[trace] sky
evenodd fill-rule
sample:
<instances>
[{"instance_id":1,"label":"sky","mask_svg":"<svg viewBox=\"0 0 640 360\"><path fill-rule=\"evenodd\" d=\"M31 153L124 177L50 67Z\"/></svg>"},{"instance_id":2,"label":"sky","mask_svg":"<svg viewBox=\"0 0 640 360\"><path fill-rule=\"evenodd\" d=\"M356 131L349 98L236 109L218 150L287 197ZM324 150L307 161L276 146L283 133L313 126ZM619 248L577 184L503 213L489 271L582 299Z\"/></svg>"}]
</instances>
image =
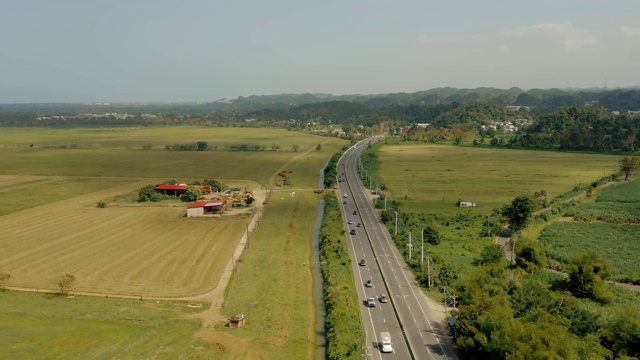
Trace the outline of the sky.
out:
<instances>
[{"instance_id":1,"label":"sky","mask_svg":"<svg viewBox=\"0 0 640 360\"><path fill-rule=\"evenodd\" d=\"M640 85L640 1L634 0L325 0L30 0L13 1L2 0L0 8L0 103L103 102L204 102L241 96L290 93L377 94L420 91L439 87L554 88L626 87Z\"/></svg>"}]
</instances>

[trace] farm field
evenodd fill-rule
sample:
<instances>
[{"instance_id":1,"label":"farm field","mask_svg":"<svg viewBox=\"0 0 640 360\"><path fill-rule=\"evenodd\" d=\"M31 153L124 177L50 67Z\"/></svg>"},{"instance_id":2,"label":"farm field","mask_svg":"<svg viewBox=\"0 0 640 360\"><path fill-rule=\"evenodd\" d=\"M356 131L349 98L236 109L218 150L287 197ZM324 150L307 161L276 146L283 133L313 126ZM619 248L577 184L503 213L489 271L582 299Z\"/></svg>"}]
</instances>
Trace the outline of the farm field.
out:
<instances>
[{"instance_id":1,"label":"farm field","mask_svg":"<svg viewBox=\"0 0 640 360\"><path fill-rule=\"evenodd\" d=\"M587 184L600 178L617 172L619 156L542 151L476 148L468 147L418 144L420 145L382 145L377 150L379 165L373 171L375 180L386 185L391 193L390 198L401 201L401 210L409 212L435 212L447 214L465 213L470 211L474 213L487 214L494 208L500 208L518 195L532 195L535 191L546 190L550 200L580 184ZM458 199L473 201L477 202L477 208L459 208L455 205Z\"/></svg>"},{"instance_id":2,"label":"farm field","mask_svg":"<svg viewBox=\"0 0 640 360\"><path fill-rule=\"evenodd\" d=\"M540 234L539 241L548 247L550 256L555 263L561 268L570 261L572 256L576 253L594 250L599 252L612 262L618 272L612 279L620 281L640 281L640 265L637 260L637 256L640 252L640 188L640 179L635 179L603 189L597 196L596 201L580 205L573 210L573 218L567 217L544 228Z\"/></svg>"},{"instance_id":3,"label":"farm field","mask_svg":"<svg viewBox=\"0 0 640 360\"><path fill-rule=\"evenodd\" d=\"M50 176L46 177L12 176L0 175L0 216L12 213L65 199L71 197L85 194L120 185L128 184L136 181L135 179L115 178L57 177Z\"/></svg>"},{"instance_id":4,"label":"farm field","mask_svg":"<svg viewBox=\"0 0 640 360\"><path fill-rule=\"evenodd\" d=\"M71 298L49 294L7 291L0 291L0 359L67 359L71 358L88 359L170 359L211 358L212 352L206 343L193 335L200 326L199 320L186 318L206 310L207 304L178 301L159 301L79 296ZM203 305L202 308L192 308L187 305Z\"/></svg>"},{"instance_id":5,"label":"farm field","mask_svg":"<svg viewBox=\"0 0 640 360\"><path fill-rule=\"evenodd\" d=\"M278 129L260 129L260 137L254 129L235 129L174 127L135 129L8 129L0 134L1 142L13 141L14 147L0 148L0 198L5 199L0 207L0 224L3 228L0 238L3 256L0 260L0 271L12 274L7 286L49 289L55 288L55 278L67 272L77 277L77 291L152 296L183 296L203 293L214 288L222 271L246 227L247 219L230 218L216 219L183 219L186 205L180 203L157 206L130 206L114 203L103 209L96 208L97 202L133 194L142 186L170 179L179 180L213 178L252 189L261 187L251 178L261 180L266 185L278 169L285 168L291 170L292 187L317 188L320 168L346 141ZM223 139L228 143L261 142L269 145L278 139L281 147L296 143L305 151L253 152L209 151L178 151L126 149L129 145L153 140L158 142L197 141ZM30 148L26 144L59 144L71 142L76 138L91 144L103 144L92 148L72 149ZM247 176L246 180L234 180L235 176ZM323 143L320 151L315 151L318 143Z\"/></svg>"},{"instance_id":6,"label":"farm field","mask_svg":"<svg viewBox=\"0 0 640 360\"><path fill-rule=\"evenodd\" d=\"M103 177L153 177L169 179L202 179L207 178L224 179L242 179L255 181L265 188L269 186L269 178L281 167L297 159L310 168L317 167L318 171L300 171L292 180L293 187L316 188L318 174L325 161L347 142L338 138L321 137L299 132L276 129L185 127L159 128L106 128L40 129L6 128L0 135L0 167L2 175L78 176ZM198 141L207 141L210 148L217 146L217 150L197 151L164 151L165 144L194 143ZM257 144L265 147L266 151L224 151L225 145ZM272 144L279 144L281 151L270 151ZM152 144L152 150L142 150L144 144ZM290 151L293 145L299 145L299 152ZM321 151L314 150L321 143Z\"/></svg>"},{"instance_id":7,"label":"farm field","mask_svg":"<svg viewBox=\"0 0 640 360\"><path fill-rule=\"evenodd\" d=\"M25 210L0 217L0 243L3 249L3 256L0 260L0 269L11 274L10 285L31 288L54 289L56 277L66 273L73 274L77 279L76 291L102 293L171 297L203 293L213 288L246 228L248 217L232 217L220 219L204 219L184 218L186 205L168 206L118 207L96 208L95 203L118 191L127 192L144 186L149 181L141 181L133 184L87 194Z\"/></svg>"},{"instance_id":8,"label":"farm field","mask_svg":"<svg viewBox=\"0 0 640 360\"><path fill-rule=\"evenodd\" d=\"M589 251L597 251L612 262L618 273L613 276L612 280L635 279L640 279L640 263L638 263L638 254L640 254L640 225L628 225L593 223L565 222L557 222L550 225L543 230L539 238L540 243L549 247L548 251L551 257L559 262L560 266L569 262L574 253Z\"/></svg>"}]
</instances>

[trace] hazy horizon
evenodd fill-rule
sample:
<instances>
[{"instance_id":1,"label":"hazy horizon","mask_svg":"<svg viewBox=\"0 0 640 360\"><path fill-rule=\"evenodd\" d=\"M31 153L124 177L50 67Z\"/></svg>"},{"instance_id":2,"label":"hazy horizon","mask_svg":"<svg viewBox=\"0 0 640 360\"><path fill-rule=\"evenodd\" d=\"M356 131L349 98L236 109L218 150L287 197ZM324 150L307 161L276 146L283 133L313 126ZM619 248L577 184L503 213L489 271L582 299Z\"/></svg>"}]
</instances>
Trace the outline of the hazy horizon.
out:
<instances>
[{"instance_id":1,"label":"hazy horizon","mask_svg":"<svg viewBox=\"0 0 640 360\"><path fill-rule=\"evenodd\" d=\"M638 87L640 79L640 2L627 0L604 2L596 0L540 1L524 0L516 2L506 0L437 2L429 0L297 2L289 0L267 3L254 0L216 1L190 0L178 3L166 0L114 0L104 3L64 0L56 2L35 1L6 3L0 16L0 103L72 103L101 102L124 103L209 102L224 98L233 99L239 96L314 93L331 95L409 93L443 87L468 88L577 89Z\"/></svg>"}]
</instances>

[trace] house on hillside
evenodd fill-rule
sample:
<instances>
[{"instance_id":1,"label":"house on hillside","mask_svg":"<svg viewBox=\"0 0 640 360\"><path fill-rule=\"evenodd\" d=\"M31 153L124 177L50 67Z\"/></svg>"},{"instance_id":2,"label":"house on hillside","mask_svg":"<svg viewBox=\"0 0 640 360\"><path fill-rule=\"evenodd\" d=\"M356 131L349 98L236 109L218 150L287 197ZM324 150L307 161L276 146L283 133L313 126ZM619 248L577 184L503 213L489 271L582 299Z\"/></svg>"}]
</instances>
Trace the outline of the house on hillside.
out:
<instances>
[{"instance_id":1,"label":"house on hillside","mask_svg":"<svg viewBox=\"0 0 640 360\"><path fill-rule=\"evenodd\" d=\"M186 194L186 189L191 185L183 184L177 184L175 185L160 185L155 187L154 190L164 195L171 196L180 197ZM211 186L205 185L193 185L195 188L200 189L207 194L211 194L212 191Z\"/></svg>"},{"instance_id":2,"label":"house on hillside","mask_svg":"<svg viewBox=\"0 0 640 360\"><path fill-rule=\"evenodd\" d=\"M196 202L187 208L187 217L197 217L204 216L219 215L223 213L227 208L227 200L212 200L210 201L204 201Z\"/></svg>"}]
</instances>

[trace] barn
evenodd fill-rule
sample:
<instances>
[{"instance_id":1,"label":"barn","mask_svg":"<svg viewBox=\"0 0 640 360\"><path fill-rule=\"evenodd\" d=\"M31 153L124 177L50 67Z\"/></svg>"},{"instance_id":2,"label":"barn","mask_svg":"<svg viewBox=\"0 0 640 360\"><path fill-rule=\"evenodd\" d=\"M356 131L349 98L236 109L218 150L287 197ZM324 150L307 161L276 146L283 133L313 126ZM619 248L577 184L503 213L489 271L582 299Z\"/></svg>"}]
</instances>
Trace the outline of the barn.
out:
<instances>
[{"instance_id":1,"label":"barn","mask_svg":"<svg viewBox=\"0 0 640 360\"><path fill-rule=\"evenodd\" d=\"M221 214L223 211L227 210L227 200L212 200L210 201L204 201L196 202L187 208L187 217L195 217L213 215Z\"/></svg>"},{"instance_id":2,"label":"barn","mask_svg":"<svg viewBox=\"0 0 640 360\"><path fill-rule=\"evenodd\" d=\"M175 185L160 185L155 187L154 190L164 195L180 197L186 194L186 189L191 185L183 184L179 184ZM211 194L212 190L211 191L211 186L205 185L194 185L195 188L203 190L206 194Z\"/></svg>"}]
</instances>

